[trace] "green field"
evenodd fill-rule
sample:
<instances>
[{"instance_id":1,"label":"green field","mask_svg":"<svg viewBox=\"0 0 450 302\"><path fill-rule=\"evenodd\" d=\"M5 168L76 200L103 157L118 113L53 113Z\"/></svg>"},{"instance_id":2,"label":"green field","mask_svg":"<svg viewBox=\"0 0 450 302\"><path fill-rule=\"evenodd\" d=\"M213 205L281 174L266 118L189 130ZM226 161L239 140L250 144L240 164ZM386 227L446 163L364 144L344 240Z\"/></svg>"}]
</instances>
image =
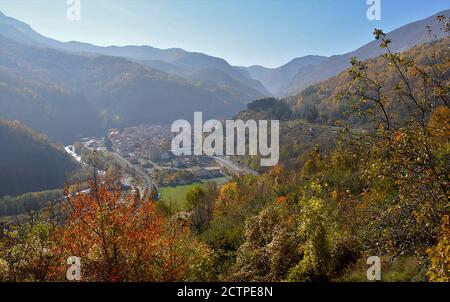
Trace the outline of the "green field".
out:
<instances>
[{"instance_id":1,"label":"green field","mask_svg":"<svg viewBox=\"0 0 450 302\"><path fill-rule=\"evenodd\" d=\"M160 187L159 191L160 193L160 198L162 202L169 202L174 203L177 208L181 210L184 209L185 203L185 197L188 191L192 188L198 185L202 186L206 186L206 183L214 181L219 185L221 185L227 181L228 178L222 177L220 178L216 178L202 181L201 183L196 183L187 185L183 185L172 187Z\"/></svg>"}]
</instances>

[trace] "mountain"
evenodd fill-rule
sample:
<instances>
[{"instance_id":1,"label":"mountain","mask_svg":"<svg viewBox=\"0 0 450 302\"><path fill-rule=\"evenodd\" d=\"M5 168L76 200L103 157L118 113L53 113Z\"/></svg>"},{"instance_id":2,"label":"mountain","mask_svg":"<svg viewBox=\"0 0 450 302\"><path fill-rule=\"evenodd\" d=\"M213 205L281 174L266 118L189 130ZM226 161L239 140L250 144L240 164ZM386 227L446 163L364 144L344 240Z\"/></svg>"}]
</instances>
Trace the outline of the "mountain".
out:
<instances>
[{"instance_id":1,"label":"mountain","mask_svg":"<svg viewBox=\"0 0 450 302\"><path fill-rule=\"evenodd\" d=\"M295 95L309 86L339 74L349 66L350 58L354 56L363 59L375 57L381 54L378 43L374 41L351 53L332 57L310 56L295 59L279 68L271 69L260 66L236 67L229 65L225 60L198 53L192 53L178 48L160 49L147 46L101 47L81 42L61 42L42 36L26 24L2 14L0 18L0 117L7 119L17 119L27 126L49 135L52 139L65 142L88 135L95 135L110 127L132 126L142 123L169 123L179 118L191 119L194 111L203 111L205 118L220 118L232 116L252 100L272 94L279 95ZM424 20L412 23L389 33L394 51L404 50L427 41L428 33L425 26L430 25L439 36L439 25L433 16ZM269 88L270 93L266 91L261 81ZM448 10L438 14L449 14Z\"/></svg>"},{"instance_id":2,"label":"mountain","mask_svg":"<svg viewBox=\"0 0 450 302\"><path fill-rule=\"evenodd\" d=\"M203 111L205 118L230 116L245 107L245 103L251 100L249 96L251 89L224 74L224 80L229 81L228 86L202 81L190 81L137 63L124 58L98 55L81 55L48 48L36 47L22 44L0 36L0 117L7 119L18 119L26 125L47 134L53 139L66 142L85 135L96 134L104 128L137 125L143 123L170 123L179 118L192 119L194 111Z\"/></svg>"},{"instance_id":3,"label":"mountain","mask_svg":"<svg viewBox=\"0 0 450 302\"><path fill-rule=\"evenodd\" d=\"M356 50L346 54L333 56L329 58L321 56L309 56L296 58L284 65L273 69L261 66L239 67L232 66L223 59L200 53L189 52L179 48L161 49L148 46L116 46L102 47L86 43L73 41L69 42L62 42L45 37L34 31L29 25L0 13L0 34L22 44L38 47L49 47L77 54L92 55L102 55L123 57L176 76L182 77L188 80L207 82L209 86L216 84L218 88L226 89L230 87L230 82L237 83L241 94L245 95L248 101L271 95L281 96L294 95L298 93L308 86L334 76L349 67L350 58L354 56L363 59L372 58L382 54L375 40ZM404 51L416 45L425 43L429 41L429 36L425 26L430 25L435 32L439 34L439 25L436 21L436 15L443 14L449 14L449 9L420 21L411 23L389 33L390 37L395 41L392 45L394 51Z\"/></svg>"},{"instance_id":4,"label":"mountain","mask_svg":"<svg viewBox=\"0 0 450 302\"><path fill-rule=\"evenodd\" d=\"M280 121L280 159L283 164L293 165L303 154L320 146L321 152L333 149L337 140L343 129L343 125L347 124L356 131L369 128L373 129L373 121L371 116L360 116L356 114L351 114L352 110L351 102L345 98L337 98L340 93L349 91L349 87L353 87L351 91L358 89L353 84L353 78L346 70L337 75L319 83L310 86L297 95L278 99L268 98L254 101L248 104L246 109L235 115L234 119L251 120L270 120L275 119ZM401 102L396 87L401 78L392 68L388 68L386 58L380 56L363 61L370 75L377 83L384 83L381 94L386 97L383 103L391 121L399 125L410 122L411 114L417 111L410 101ZM436 41L419 45L401 53L403 58L414 61L423 70L431 71L430 58L434 56L435 60L444 66L450 59L450 36ZM245 165L262 172L258 158L248 156L244 158ZM422 88L420 83L410 77L410 84L415 96ZM440 77L442 81L448 80L450 76L450 69L447 68L446 72ZM435 99L435 107L446 102L441 99Z\"/></svg>"},{"instance_id":5,"label":"mountain","mask_svg":"<svg viewBox=\"0 0 450 302\"><path fill-rule=\"evenodd\" d=\"M346 54L333 56L312 68L302 69L295 75L293 79L281 93L281 95L295 95L310 85L329 78L338 74L344 70L350 67L350 61L353 56L363 60L376 57L382 54L383 50L379 46L379 42L374 40L356 50ZM426 27L430 26L433 32L439 38L444 37L444 33L440 30L441 24L435 19L439 15L450 15L450 10L446 10L425 19L408 24L388 33L388 37L393 41L391 47L394 52L400 52L405 51L417 45L430 42L431 38Z\"/></svg>"},{"instance_id":6,"label":"mountain","mask_svg":"<svg viewBox=\"0 0 450 302\"><path fill-rule=\"evenodd\" d=\"M96 109L87 99L75 89L69 89L51 81L42 68L38 68L30 62L37 58L32 49L24 48L22 50L29 53L22 56L28 56L28 61L19 58L21 54L19 45L0 36L0 118L19 121L25 125L34 129L39 132L47 134L53 140L63 142L70 142L76 138L80 138L89 134L97 134L101 132L100 117ZM55 61L48 55L46 64L51 65Z\"/></svg>"},{"instance_id":7,"label":"mountain","mask_svg":"<svg viewBox=\"0 0 450 302\"><path fill-rule=\"evenodd\" d=\"M38 47L48 47L80 54L80 53L113 56L127 58L154 68L186 78L191 79L190 75L204 69L209 72L201 72L200 75L206 75L200 80L211 81L209 74L216 72L226 73L236 81L240 82L240 86L249 86L244 89L250 93L248 96L249 101L254 98L271 95L262 84L256 80L249 77L244 76L240 71L229 64L223 59L200 53L189 52L178 48L160 49L149 46L126 46L120 47L116 46L102 47L86 43L73 41L69 42L62 42L45 37L35 31L27 24L13 18L0 14L0 34L17 42L28 45ZM215 83L220 86L227 86L218 79ZM195 78L199 79L199 74Z\"/></svg>"},{"instance_id":8,"label":"mountain","mask_svg":"<svg viewBox=\"0 0 450 302\"><path fill-rule=\"evenodd\" d=\"M278 95L282 94L287 85L291 82L298 72L305 69L309 69L310 70L316 66L321 64L328 58L323 56L316 56L311 55L303 57L296 58L285 64L277 68L273 69L266 68L262 66L251 66L247 68L243 68L248 71L252 77L260 82L274 95Z\"/></svg>"},{"instance_id":9,"label":"mountain","mask_svg":"<svg viewBox=\"0 0 450 302\"><path fill-rule=\"evenodd\" d=\"M49 143L46 137L26 128L17 122L7 121L0 119L0 197L7 195L15 196L27 192L32 192L58 188L62 188L66 178L66 174L77 168L77 164L69 157L63 149Z\"/></svg>"},{"instance_id":10,"label":"mountain","mask_svg":"<svg viewBox=\"0 0 450 302\"><path fill-rule=\"evenodd\" d=\"M360 117L356 114L352 115L344 114L352 111L348 100L336 98L340 93L348 91L353 83L353 78L347 71L343 71L338 75L316 84L310 86L295 96L283 99L290 103L296 117L309 122L322 124L335 125L337 121L344 121L351 125L368 126L372 120L367 116ZM395 87L400 80L399 75L391 69L387 69L387 60L382 56L363 61L369 71L371 78L377 83L384 83L381 95L386 97L383 104L387 112L395 113L389 119L402 124L414 109L403 102L398 101L399 97ZM429 58L434 57L437 62L448 62L450 57L449 54L450 36L439 40L415 46L407 51L401 53L403 58L413 61L419 66L424 69L430 62ZM411 80L411 88L415 91L419 91L418 82ZM448 78L450 74L450 70L447 68L447 74L442 78Z\"/></svg>"},{"instance_id":11,"label":"mountain","mask_svg":"<svg viewBox=\"0 0 450 302\"><path fill-rule=\"evenodd\" d=\"M274 68L269 68L259 65L254 65L247 67L241 66L243 67L239 67L243 72L247 72L253 78L261 82L261 83L266 82L265 86L266 84L267 86L267 80L272 72L274 71Z\"/></svg>"}]
</instances>

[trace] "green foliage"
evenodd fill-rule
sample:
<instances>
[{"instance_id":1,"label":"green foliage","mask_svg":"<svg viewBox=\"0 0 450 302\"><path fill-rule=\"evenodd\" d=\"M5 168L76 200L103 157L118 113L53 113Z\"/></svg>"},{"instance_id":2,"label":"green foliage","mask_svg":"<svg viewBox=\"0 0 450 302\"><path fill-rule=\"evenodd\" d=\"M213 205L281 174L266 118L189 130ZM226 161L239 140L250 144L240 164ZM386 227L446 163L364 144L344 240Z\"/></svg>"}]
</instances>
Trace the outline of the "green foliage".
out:
<instances>
[{"instance_id":1,"label":"green foliage","mask_svg":"<svg viewBox=\"0 0 450 302\"><path fill-rule=\"evenodd\" d=\"M301 201L302 207L302 221L299 227L299 235L304 241L300 248L303 255L302 259L297 265L290 269L287 280L296 282L307 281L317 281L326 280L331 267L331 257L329 247L327 229L331 223L326 204L323 200L314 197L310 199Z\"/></svg>"},{"instance_id":2,"label":"green foliage","mask_svg":"<svg viewBox=\"0 0 450 302\"><path fill-rule=\"evenodd\" d=\"M437 246L433 247L428 250L428 254L431 262L427 275L428 279L433 282L450 282L450 220L448 215L445 215L442 220L442 224L438 241Z\"/></svg>"},{"instance_id":3,"label":"green foliage","mask_svg":"<svg viewBox=\"0 0 450 302\"><path fill-rule=\"evenodd\" d=\"M233 267L233 272L229 279L233 281L278 281L283 279L290 267L299 261L299 253L297 252L298 240L296 236L295 223L290 219L290 215L286 209L279 205L272 204L265 208L256 216L251 217L247 219L245 227L245 240L239 248L237 256L236 263ZM295 208L290 209L295 211Z\"/></svg>"},{"instance_id":4,"label":"green foliage","mask_svg":"<svg viewBox=\"0 0 450 302\"><path fill-rule=\"evenodd\" d=\"M51 249L53 244L52 233L54 225L45 221L41 221L35 224L25 224L18 227L3 230L0 239L0 281L24 282L39 281L47 281L50 277L50 266L55 264L55 256Z\"/></svg>"},{"instance_id":5,"label":"green foliage","mask_svg":"<svg viewBox=\"0 0 450 302\"><path fill-rule=\"evenodd\" d=\"M202 240L210 245L213 249L217 249L227 251L236 251L239 247L243 240L243 225L242 221L240 217L227 217L225 216L214 219L211 223L208 229L204 231L201 235Z\"/></svg>"},{"instance_id":6,"label":"green foliage","mask_svg":"<svg viewBox=\"0 0 450 302\"><path fill-rule=\"evenodd\" d=\"M264 118L268 120L287 120L293 118L293 113L288 103L284 100L280 100L273 98L265 98L263 99L256 100L246 105L248 109L250 114L257 114ZM242 112L241 115L245 115Z\"/></svg>"},{"instance_id":7,"label":"green foliage","mask_svg":"<svg viewBox=\"0 0 450 302\"><path fill-rule=\"evenodd\" d=\"M0 216L9 216L32 212L41 210L47 204L51 202L55 202L63 198L63 189L58 189L56 190L45 191L39 192L27 193L17 197L13 197L7 196L0 198Z\"/></svg>"},{"instance_id":8,"label":"green foliage","mask_svg":"<svg viewBox=\"0 0 450 302\"><path fill-rule=\"evenodd\" d=\"M209 224L212 219L213 205L213 201L217 194L217 191L214 183L210 183L212 184L205 190L200 186L196 186L191 189L186 195L186 205L187 209L192 211L192 227L198 232L202 232L207 228Z\"/></svg>"}]
</instances>

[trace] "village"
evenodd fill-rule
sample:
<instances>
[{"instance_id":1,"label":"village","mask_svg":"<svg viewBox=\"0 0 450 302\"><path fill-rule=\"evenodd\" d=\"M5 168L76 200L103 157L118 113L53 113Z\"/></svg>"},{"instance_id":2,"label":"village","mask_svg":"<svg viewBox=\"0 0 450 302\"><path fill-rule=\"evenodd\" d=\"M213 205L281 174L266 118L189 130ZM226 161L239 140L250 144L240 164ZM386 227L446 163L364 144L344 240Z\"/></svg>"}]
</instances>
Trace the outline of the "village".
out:
<instances>
[{"instance_id":1,"label":"village","mask_svg":"<svg viewBox=\"0 0 450 302\"><path fill-rule=\"evenodd\" d=\"M194 186L213 182L220 186L235 176L247 174L259 175L256 171L240 165L227 156L189 155L174 155L171 149L171 144L174 134L169 127L154 125L141 125L122 129L110 129L104 137L86 137L65 148L68 153L77 161L87 167L87 158L93 154L102 159L102 169L97 169L98 175L106 175L107 165L116 167L115 172L119 179L121 191L131 191L138 189L142 197L145 192L154 192L153 198L157 200L161 198L183 199L186 192Z\"/></svg>"},{"instance_id":2,"label":"village","mask_svg":"<svg viewBox=\"0 0 450 302\"><path fill-rule=\"evenodd\" d=\"M133 165L145 170L147 174L152 175L159 186L169 186L183 185L198 182L204 179L211 179L223 177L224 175L220 166L214 159L208 156L174 156L170 149L172 136L169 128L158 126L150 126L143 125L136 127L129 127L120 132L118 129L110 129L108 137L111 142L111 149Z\"/></svg>"}]
</instances>

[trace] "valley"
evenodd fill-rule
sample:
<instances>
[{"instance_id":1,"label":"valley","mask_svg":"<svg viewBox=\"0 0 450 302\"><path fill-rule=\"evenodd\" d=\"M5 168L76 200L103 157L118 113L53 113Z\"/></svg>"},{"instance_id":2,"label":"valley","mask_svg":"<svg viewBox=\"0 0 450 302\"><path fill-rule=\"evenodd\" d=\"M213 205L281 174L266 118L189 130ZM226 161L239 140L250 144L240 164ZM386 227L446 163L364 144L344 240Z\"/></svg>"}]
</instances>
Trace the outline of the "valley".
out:
<instances>
[{"instance_id":1,"label":"valley","mask_svg":"<svg viewBox=\"0 0 450 302\"><path fill-rule=\"evenodd\" d=\"M111 45L104 41L149 36L167 44L170 36L138 28L125 36L120 30L101 37L93 30L89 37L97 37L98 44L47 37L25 22L0 12L0 282L73 281L67 269L75 256L82 262L82 282L262 282L423 281L449 282L450 68L450 10L446 9L419 20L398 14L389 33L375 27L370 42L359 32L342 32L340 37L313 36L320 28L310 28L312 37L293 37L304 29L291 26L270 39L265 34L289 21L298 26L304 19L285 12L286 20L259 15L265 26L264 47L255 38L254 55L276 49L292 54L289 46L300 43L319 51L327 42L346 50L338 54L292 56L279 66L233 64L218 56L183 49L127 44ZM205 50L215 48L214 40L225 53L231 49L244 56L235 45L254 38L243 34L251 25L231 35L218 35L215 22L199 19L195 21L213 33ZM368 259L382 261L383 274L368 275ZM199 43L204 36L178 36L179 43ZM343 40L366 41L349 51ZM355 16L347 20L367 27L367 21ZM130 11L115 21L138 15L140 11ZM321 21L332 32L330 17ZM140 15L134 22L147 22L149 17ZM85 31L82 21L72 28ZM53 29L54 36L69 35ZM182 10L177 17L190 15Z\"/></svg>"},{"instance_id":2,"label":"valley","mask_svg":"<svg viewBox=\"0 0 450 302\"><path fill-rule=\"evenodd\" d=\"M173 135L168 127L142 125L137 127L126 128L121 131L117 129L110 129L104 138L88 137L65 148L70 155L88 169L92 170L95 157L108 158L99 165L103 168L107 166L106 171L98 168L97 173L99 177L104 177L108 174L113 174L120 179L120 186L123 192L138 190L142 198L147 198L152 194L155 199L165 202L172 198L183 205L185 194L192 188L199 184L214 182L220 185L236 176L248 174L258 175L257 172L233 162L227 157L209 156L174 156L170 149L170 142Z\"/></svg>"}]
</instances>

